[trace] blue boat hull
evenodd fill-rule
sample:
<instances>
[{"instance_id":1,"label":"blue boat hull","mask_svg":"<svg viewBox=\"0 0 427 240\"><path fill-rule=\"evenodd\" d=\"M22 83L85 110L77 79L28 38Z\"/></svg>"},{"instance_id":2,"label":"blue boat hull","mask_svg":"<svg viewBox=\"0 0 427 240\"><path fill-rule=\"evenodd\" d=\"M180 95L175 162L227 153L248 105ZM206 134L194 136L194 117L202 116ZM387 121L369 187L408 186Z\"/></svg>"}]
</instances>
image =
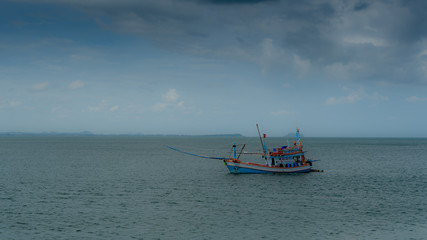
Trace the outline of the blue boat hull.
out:
<instances>
[{"instance_id":1,"label":"blue boat hull","mask_svg":"<svg viewBox=\"0 0 427 240\"><path fill-rule=\"evenodd\" d=\"M308 164L300 166L291 167L287 168L283 167L272 167L255 164L250 164L241 162L239 163L227 161L224 161L230 172L231 173L235 174L256 173L301 173L310 172L311 168L312 167Z\"/></svg>"}]
</instances>

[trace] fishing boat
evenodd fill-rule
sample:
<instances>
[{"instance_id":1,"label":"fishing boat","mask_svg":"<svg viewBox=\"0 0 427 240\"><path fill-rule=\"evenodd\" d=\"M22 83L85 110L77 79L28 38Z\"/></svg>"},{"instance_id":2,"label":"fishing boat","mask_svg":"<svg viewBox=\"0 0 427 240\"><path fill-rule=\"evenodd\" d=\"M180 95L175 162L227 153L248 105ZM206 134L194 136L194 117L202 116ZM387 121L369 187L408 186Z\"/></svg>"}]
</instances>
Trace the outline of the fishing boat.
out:
<instances>
[{"instance_id":1,"label":"fishing boat","mask_svg":"<svg viewBox=\"0 0 427 240\"><path fill-rule=\"evenodd\" d=\"M261 135L257 124L258 133L263 150L263 153L247 153L243 151L246 145L244 143L238 155L237 152L237 148L235 143L233 143L232 152L232 157L227 158L215 157L210 157L182 151L176 148L168 146L170 149L194 156L212 159L222 160L232 174L251 173L304 173L312 171L312 162L317 160L310 160L305 157L305 151L303 151L303 147L300 136L299 129L296 130L296 138L292 146L282 146L271 150L267 147L265 139L266 139L266 134ZM239 159L242 154L260 155L265 162L265 164L246 162Z\"/></svg>"}]
</instances>

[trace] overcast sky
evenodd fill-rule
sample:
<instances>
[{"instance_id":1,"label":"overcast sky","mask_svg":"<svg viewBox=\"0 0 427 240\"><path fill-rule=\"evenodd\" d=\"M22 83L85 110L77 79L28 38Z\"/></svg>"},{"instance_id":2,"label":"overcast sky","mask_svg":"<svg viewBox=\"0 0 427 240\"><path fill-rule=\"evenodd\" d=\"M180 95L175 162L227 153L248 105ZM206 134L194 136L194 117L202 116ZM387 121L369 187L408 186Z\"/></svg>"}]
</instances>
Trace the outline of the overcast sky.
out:
<instances>
[{"instance_id":1,"label":"overcast sky","mask_svg":"<svg viewBox=\"0 0 427 240\"><path fill-rule=\"evenodd\" d=\"M427 137L427 1L338 1L186 0L180 1L160 0L150 1L128 0L48 0L14 1L2 0L0 4L0 132L18 131L23 132L71 132L88 131L107 134L130 133L159 134L208 134L239 133L249 136L256 136L256 122L268 136L283 136L299 127L305 136L318 137Z\"/></svg>"}]
</instances>

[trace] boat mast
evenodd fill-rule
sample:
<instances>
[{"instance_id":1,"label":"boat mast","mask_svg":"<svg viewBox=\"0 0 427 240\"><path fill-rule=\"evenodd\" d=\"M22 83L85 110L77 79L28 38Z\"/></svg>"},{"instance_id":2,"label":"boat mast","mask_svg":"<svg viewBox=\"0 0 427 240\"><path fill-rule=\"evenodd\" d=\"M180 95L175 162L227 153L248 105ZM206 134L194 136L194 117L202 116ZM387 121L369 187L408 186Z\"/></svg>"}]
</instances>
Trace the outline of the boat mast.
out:
<instances>
[{"instance_id":1,"label":"boat mast","mask_svg":"<svg viewBox=\"0 0 427 240\"><path fill-rule=\"evenodd\" d=\"M301 138L300 140L299 130L300 130L297 126L296 130L297 128L296 133L296 140L301 147L302 147Z\"/></svg>"},{"instance_id":2,"label":"boat mast","mask_svg":"<svg viewBox=\"0 0 427 240\"><path fill-rule=\"evenodd\" d=\"M258 124L256 124L256 125L258 132L260 140L263 150L266 155L268 155L268 152L265 145L264 141L262 139L259 128Z\"/></svg>"}]
</instances>

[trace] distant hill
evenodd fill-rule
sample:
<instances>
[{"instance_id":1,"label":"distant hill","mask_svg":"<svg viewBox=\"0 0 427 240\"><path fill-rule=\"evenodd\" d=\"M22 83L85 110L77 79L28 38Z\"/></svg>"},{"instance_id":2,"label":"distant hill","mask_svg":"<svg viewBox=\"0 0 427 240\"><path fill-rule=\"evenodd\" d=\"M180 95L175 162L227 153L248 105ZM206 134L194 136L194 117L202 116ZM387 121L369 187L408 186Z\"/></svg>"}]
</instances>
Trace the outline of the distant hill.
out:
<instances>
[{"instance_id":1,"label":"distant hill","mask_svg":"<svg viewBox=\"0 0 427 240\"><path fill-rule=\"evenodd\" d=\"M68 133L50 132L35 133L21 132L2 132L1 131L0 136L92 136L96 135L88 131L81 131L83 132L72 133Z\"/></svg>"},{"instance_id":2,"label":"distant hill","mask_svg":"<svg viewBox=\"0 0 427 240\"><path fill-rule=\"evenodd\" d=\"M245 137L241 134L220 134L202 135L188 135L170 134L150 134L148 135L142 134L138 135L132 135L135 136L146 136L163 137L214 137L212 138L219 137Z\"/></svg>"},{"instance_id":3,"label":"distant hill","mask_svg":"<svg viewBox=\"0 0 427 240\"><path fill-rule=\"evenodd\" d=\"M239 134L223 134L201 135L191 135L157 134L148 134L150 135L142 134L95 134L91 132L87 131L81 131L83 132L70 133L48 132L37 133L19 132L0 132L0 136L133 136L162 137L243 137L243 135Z\"/></svg>"},{"instance_id":4,"label":"distant hill","mask_svg":"<svg viewBox=\"0 0 427 240\"><path fill-rule=\"evenodd\" d=\"M215 134L213 135L200 135L198 136L205 137L243 137L243 135L239 134Z\"/></svg>"}]
</instances>

